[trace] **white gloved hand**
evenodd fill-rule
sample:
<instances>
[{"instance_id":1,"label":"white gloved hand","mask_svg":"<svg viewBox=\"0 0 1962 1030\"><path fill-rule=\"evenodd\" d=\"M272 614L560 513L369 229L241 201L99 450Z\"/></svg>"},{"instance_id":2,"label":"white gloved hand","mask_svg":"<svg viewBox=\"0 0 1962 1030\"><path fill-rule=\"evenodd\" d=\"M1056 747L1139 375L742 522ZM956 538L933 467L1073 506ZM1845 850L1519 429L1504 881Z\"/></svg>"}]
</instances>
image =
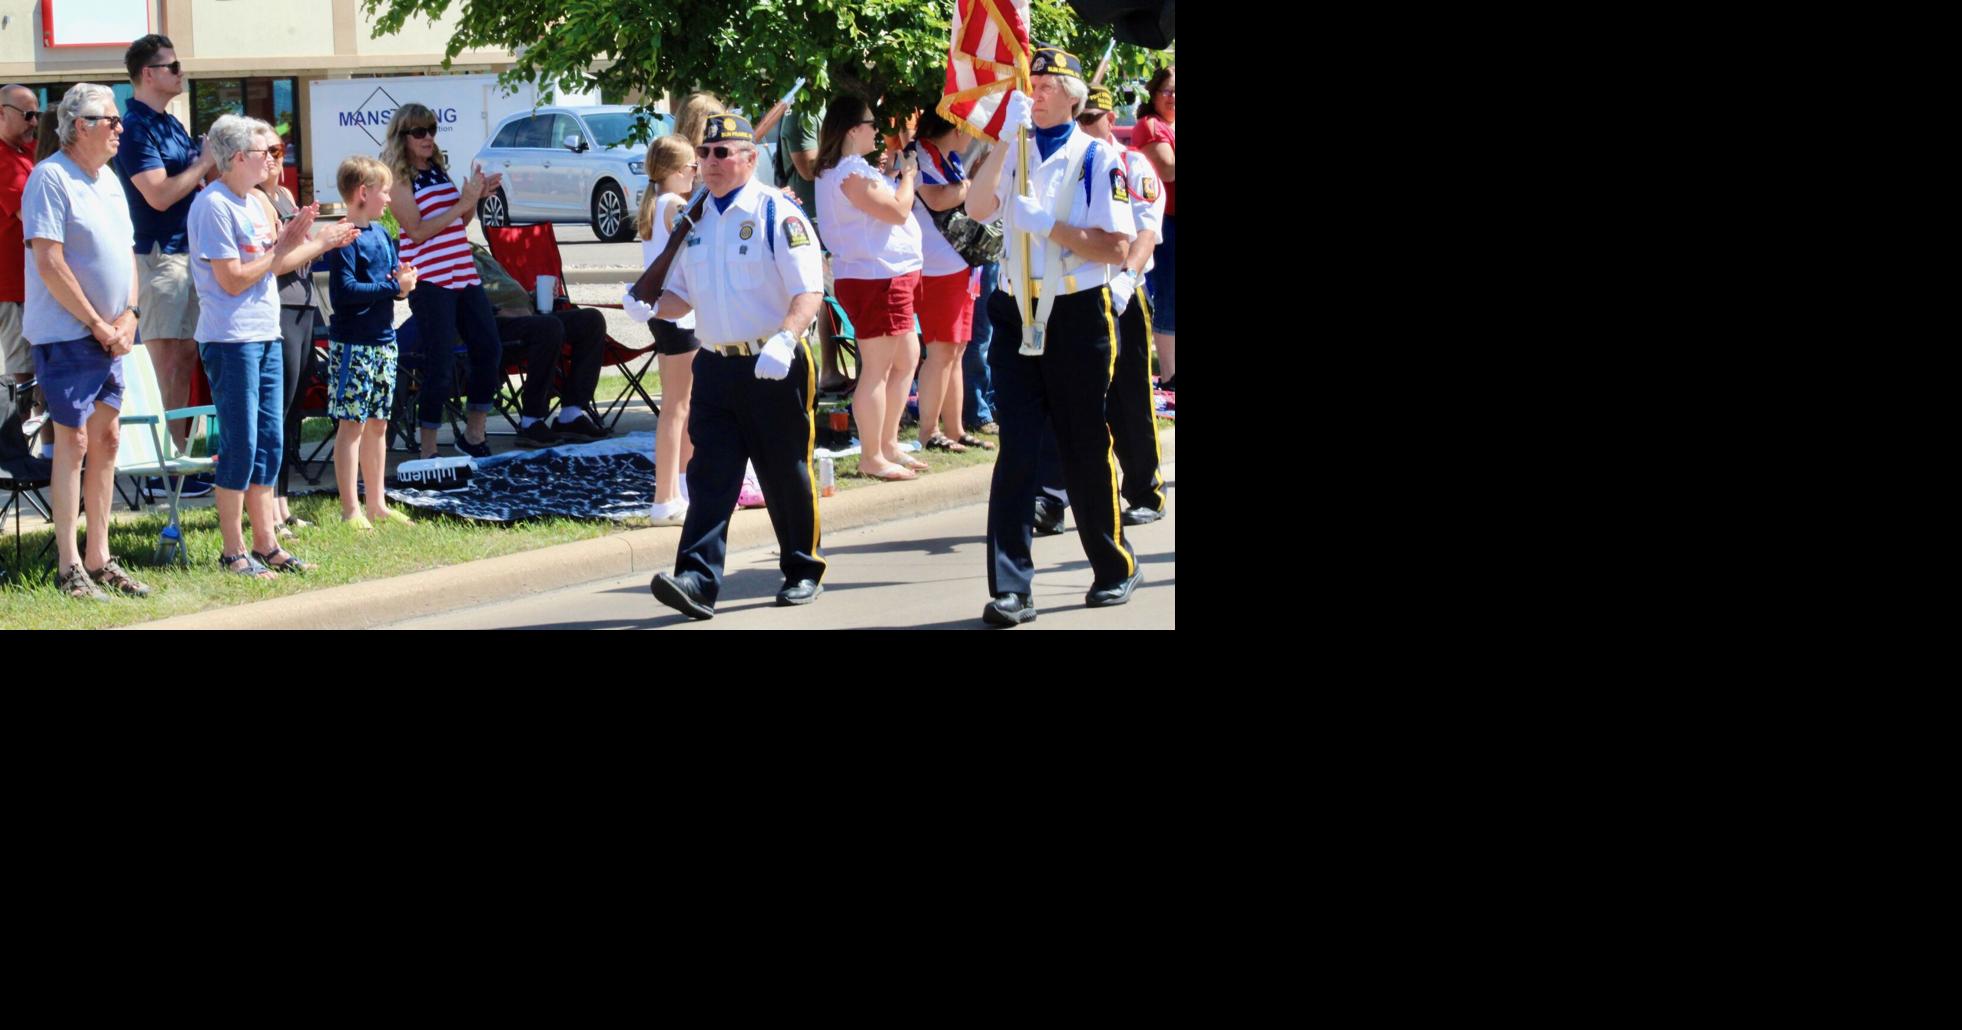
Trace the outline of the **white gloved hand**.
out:
<instances>
[{"instance_id":1,"label":"white gloved hand","mask_svg":"<svg viewBox=\"0 0 1962 1030\"><path fill-rule=\"evenodd\" d=\"M779 380L786 378L796 355L796 340L786 331L780 331L767 342L758 358L755 370L756 377L760 379Z\"/></svg>"},{"instance_id":2,"label":"white gloved hand","mask_svg":"<svg viewBox=\"0 0 1962 1030\"><path fill-rule=\"evenodd\" d=\"M1005 102L1006 112L1002 130L1002 140L1016 136L1020 129L1033 129L1031 97L1017 90L1011 90Z\"/></svg>"},{"instance_id":3,"label":"white gloved hand","mask_svg":"<svg viewBox=\"0 0 1962 1030\"><path fill-rule=\"evenodd\" d=\"M1126 268L1109 281L1113 310L1115 314L1120 316L1124 314L1136 291L1137 283L1134 273Z\"/></svg>"},{"instance_id":4,"label":"white gloved hand","mask_svg":"<svg viewBox=\"0 0 1962 1030\"><path fill-rule=\"evenodd\" d=\"M1056 218L1046 210L1042 202L1036 197L1026 197L1017 195L1013 199L1009 213L1010 227L1018 231L1025 231L1045 239L1055 224Z\"/></svg>"},{"instance_id":5,"label":"white gloved hand","mask_svg":"<svg viewBox=\"0 0 1962 1030\"><path fill-rule=\"evenodd\" d=\"M655 308L642 302L629 291L623 294L622 305L625 312L629 317L638 322L645 323L654 318L656 313Z\"/></svg>"}]
</instances>

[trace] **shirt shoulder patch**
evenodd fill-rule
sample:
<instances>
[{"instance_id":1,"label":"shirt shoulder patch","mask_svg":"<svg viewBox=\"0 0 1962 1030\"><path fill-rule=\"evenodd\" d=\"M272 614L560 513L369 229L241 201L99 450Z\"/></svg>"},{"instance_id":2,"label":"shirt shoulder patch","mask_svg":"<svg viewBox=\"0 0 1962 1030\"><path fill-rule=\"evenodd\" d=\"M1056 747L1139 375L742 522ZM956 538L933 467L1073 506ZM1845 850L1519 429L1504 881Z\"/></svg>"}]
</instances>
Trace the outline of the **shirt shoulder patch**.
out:
<instances>
[{"instance_id":1,"label":"shirt shoulder patch","mask_svg":"<svg viewBox=\"0 0 1962 1030\"><path fill-rule=\"evenodd\" d=\"M1122 169L1117 167L1113 167L1110 171L1110 178L1112 186L1112 197L1115 202L1128 203L1130 199L1126 178Z\"/></svg>"},{"instance_id":2,"label":"shirt shoulder patch","mask_svg":"<svg viewBox=\"0 0 1962 1030\"><path fill-rule=\"evenodd\" d=\"M794 216L789 216L784 221L785 234L789 247L793 249L809 245L811 241L809 233L801 218Z\"/></svg>"}]
</instances>

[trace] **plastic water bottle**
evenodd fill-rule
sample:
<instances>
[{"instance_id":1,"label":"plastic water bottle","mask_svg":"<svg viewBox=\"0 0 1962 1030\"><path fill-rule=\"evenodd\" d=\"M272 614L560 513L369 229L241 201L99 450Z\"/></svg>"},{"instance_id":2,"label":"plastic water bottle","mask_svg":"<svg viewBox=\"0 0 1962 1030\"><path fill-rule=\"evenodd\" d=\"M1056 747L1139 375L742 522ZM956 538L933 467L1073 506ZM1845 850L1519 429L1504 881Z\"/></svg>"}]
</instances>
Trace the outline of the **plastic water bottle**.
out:
<instances>
[{"instance_id":1,"label":"plastic water bottle","mask_svg":"<svg viewBox=\"0 0 1962 1030\"><path fill-rule=\"evenodd\" d=\"M820 458L819 473L819 483L822 497L829 497L835 494L835 469L834 460L829 457Z\"/></svg>"}]
</instances>

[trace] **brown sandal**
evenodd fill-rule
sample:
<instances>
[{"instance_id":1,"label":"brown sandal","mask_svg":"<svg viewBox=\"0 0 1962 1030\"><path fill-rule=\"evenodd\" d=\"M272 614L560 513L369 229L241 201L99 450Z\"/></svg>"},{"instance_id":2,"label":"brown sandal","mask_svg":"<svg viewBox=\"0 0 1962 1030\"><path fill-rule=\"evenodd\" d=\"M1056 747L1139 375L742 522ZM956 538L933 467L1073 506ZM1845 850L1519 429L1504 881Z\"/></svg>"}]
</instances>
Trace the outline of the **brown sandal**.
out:
<instances>
[{"instance_id":1,"label":"brown sandal","mask_svg":"<svg viewBox=\"0 0 1962 1030\"><path fill-rule=\"evenodd\" d=\"M117 593L138 598L150 596L151 588L130 576L114 559L110 559L99 569L89 573L90 578L99 585Z\"/></svg>"},{"instance_id":2,"label":"brown sandal","mask_svg":"<svg viewBox=\"0 0 1962 1030\"><path fill-rule=\"evenodd\" d=\"M109 601L109 596L99 588L81 564L78 563L63 571L56 581L57 589L70 598L82 600Z\"/></svg>"},{"instance_id":3,"label":"brown sandal","mask_svg":"<svg viewBox=\"0 0 1962 1030\"><path fill-rule=\"evenodd\" d=\"M968 448L963 445L965 441L958 442L942 434L935 433L923 442L923 446L928 449L947 451L951 453L964 453Z\"/></svg>"},{"instance_id":4,"label":"brown sandal","mask_svg":"<svg viewBox=\"0 0 1962 1030\"><path fill-rule=\"evenodd\" d=\"M970 433L964 433L958 442L968 448L977 448L991 451L996 449L996 445Z\"/></svg>"}]
</instances>

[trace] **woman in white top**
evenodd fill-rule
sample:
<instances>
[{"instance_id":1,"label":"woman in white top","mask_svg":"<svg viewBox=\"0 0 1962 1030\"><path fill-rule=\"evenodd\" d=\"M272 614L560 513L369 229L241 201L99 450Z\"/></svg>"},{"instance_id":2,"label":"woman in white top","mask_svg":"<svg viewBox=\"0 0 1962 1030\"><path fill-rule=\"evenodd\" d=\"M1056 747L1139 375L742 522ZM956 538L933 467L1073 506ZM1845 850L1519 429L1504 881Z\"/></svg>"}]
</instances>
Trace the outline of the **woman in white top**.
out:
<instances>
[{"instance_id":1,"label":"woman in white top","mask_svg":"<svg viewBox=\"0 0 1962 1030\"><path fill-rule=\"evenodd\" d=\"M695 321L693 311L676 321L649 320L656 345L661 386L661 412L657 425L655 450L656 484L653 525L682 525L688 505L684 471L694 451L687 430L692 382L692 364L700 345L694 333ZM698 165L689 141L678 134L655 139L646 157L650 185L639 210L638 228L643 247L643 268L651 265L664 250L673 227L684 212Z\"/></svg>"},{"instance_id":2,"label":"woman in white top","mask_svg":"<svg viewBox=\"0 0 1962 1030\"><path fill-rule=\"evenodd\" d=\"M995 445L965 431L962 418L962 359L971 335L975 307L970 266L934 224L933 213L963 207L969 186L959 157L960 133L954 125L931 110L920 113L914 147L919 155L920 182L913 212L923 234L924 265L918 315L927 344L919 376L919 439L923 448L959 452L974 448L993 450Z\"/></svg>"},{"instance_id":3,"label":"woman in white top","mask_svg":"<svg viewBox=\"0 0 1962 1030\"><path fill-rule=\"evenodd\" d=\"M831 102L821 123L816 190L817 218L832 258L834 292L857 332L861 366L853 403L862 449L859 468L862 475L889 480L910 480L928 466L899 450L898 428L919 356L920 345L914 315L923 267L921 230L912 213L918 164L910 155L902 160L896 189L863 158L880 143L871 109L862 98L844 94Z\"/></svg>"}]
</instances>

